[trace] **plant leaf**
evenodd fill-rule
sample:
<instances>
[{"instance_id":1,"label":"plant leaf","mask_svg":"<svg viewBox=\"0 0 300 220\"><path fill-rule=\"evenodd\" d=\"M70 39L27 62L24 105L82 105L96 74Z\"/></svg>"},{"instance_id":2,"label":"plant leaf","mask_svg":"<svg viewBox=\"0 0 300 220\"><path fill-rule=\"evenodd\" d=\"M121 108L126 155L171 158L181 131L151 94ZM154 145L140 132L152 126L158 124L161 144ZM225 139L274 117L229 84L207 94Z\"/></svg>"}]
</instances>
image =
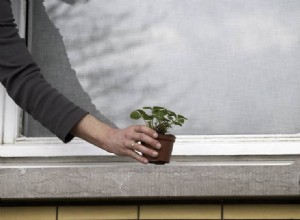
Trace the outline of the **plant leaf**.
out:
<instances>
[{"instance_id":1,"label":"plant leaf","mask_svg":"<svg viewBox=\"0 0 300 220\"><path fill-rule=\"evenodd\" d=\"M155 130L159 133L165 133L170 129L171 129L173 124L176 125L180 126L188 119L181 115L177 115L176 113L165 108L160 106L156 106L150 107L151 106L146 106L141 109L138 109L132 112L130 116L133 119L138 119L143 118L146 124L147 125Z\"/></svg>"},{"instance_id":2,"label":"plant leaf","mask_svg":"<svg viewBox=\"0 0 300 220\"><path fill-rule=\"evenodd\" d=\"M175 112L168 110L169 115L176 117L177 115L176 116Z\"/></svg>"},{"instance_id":3,"label":"plant leaf","mask_svg":"<svg viewBox=\"0 0 300 220\"><path fill-rule=\"evenodd\" d=\"M153 109L156 110L167 110L165 108L158 106L154 106Z\"/></svg>"},{"instance_id":4,"label":"plant leaf","mask_svg":"<svg viewBox=\"0 0 300 220\"><path fill-rule=\"evenodd\" d=\"M152 117L149 115L144 111L140 109L138 110L137 110L141 116L144 120L152 120Z\"/></svg>"},{"instance_id":5,"label":"plant leaf","mask_svg":"<svg viewBox=\"0 0 300 220\"><path fill-rule=\"evenodd\" d=\"M173 122L175 125L182 126L182 124L178 122L175 121Z\"/></svg>"},{"instance_id":6,"label":"plant leaf","mask_svg":"<svg viewBox=\"0 0 300 220\"><path fill-rule=\"evenodd\" d=\"M136 111L134 111L130 114L130 118L136 120L140 119L142 117L140 113L139 113L137 109Z\"/></svg>"},{"instance_id":7,"label":"plant leaf","mask_svg":"<svg viewBox=\"0 0 300 220\"><path fill-rule=\"evenodd\" d=\"M162 117L166 116L168 112L165 110L159 110L157 113L158 116Z\"/></svg>"},{"instance_id":8,"label":"plant leaf","mask_svg":"<svg viewBox=\"0 0 300 220\"><path fill-rule=\"evenodd\" d=\"M182 119L189 120L187 118L182 115L178 115L178 119Z\"/></svg>"}]
</instances>

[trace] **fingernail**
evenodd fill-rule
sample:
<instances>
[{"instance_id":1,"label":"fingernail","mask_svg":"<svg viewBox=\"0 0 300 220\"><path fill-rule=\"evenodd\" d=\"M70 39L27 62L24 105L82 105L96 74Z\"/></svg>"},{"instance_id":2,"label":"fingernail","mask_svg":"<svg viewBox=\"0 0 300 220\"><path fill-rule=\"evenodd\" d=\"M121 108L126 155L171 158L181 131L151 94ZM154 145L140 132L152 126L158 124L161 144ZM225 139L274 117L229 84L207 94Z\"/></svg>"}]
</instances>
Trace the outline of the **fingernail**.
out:
<instances>
[{"instance_id":1,"label":"fingernail","mask_svg":"<svg viewBox=\"0 0 300 220\"><path fill-rule=\"evenodd\" d=\"M156 134L155 132L153 135L154 138L157 138L158 136L157 132Z\"/></svg>"},{"instance_id":2,"label":"fingernail","mask_svg":"<svg viewBox=\"0 0 300 220\"><path fill-rule=\"evenodd\" d=\"M153 158L154 157L158 156L158 154L159 153L155 152L153 153L152 154Z\"/></svg>"},{"instance_id":3,"label":"fingernail","mask_svg":"<svg viewBox=\"0 0 300 220\"><path fill-rule=\"evenodd\" d=\"M161 144L159 143L156 145L157 149L160 149L161 148Z\"/></svg>"}]
</instances>

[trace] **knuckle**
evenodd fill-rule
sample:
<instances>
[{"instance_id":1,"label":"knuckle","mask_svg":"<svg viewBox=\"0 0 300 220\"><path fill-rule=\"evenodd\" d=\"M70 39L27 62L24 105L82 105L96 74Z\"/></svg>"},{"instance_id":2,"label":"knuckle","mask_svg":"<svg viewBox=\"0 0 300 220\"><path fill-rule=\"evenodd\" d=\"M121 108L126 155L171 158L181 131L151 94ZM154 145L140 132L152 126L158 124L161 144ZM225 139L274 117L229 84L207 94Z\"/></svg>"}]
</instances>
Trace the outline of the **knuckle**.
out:
<instances>
[{"instance_id":1,"label":"knuckle","mask_svg":"<svg viewBox=\"0 0 300 220\"><path fill-rule=\"evenodd\" d=\"M138 140L143 140L144 136L143 134L139 133L135 135L135 139Z\"/></svg>"},{"instance_id":2,"label":"knuckle","mask_svg":"<svg viewBox=\"0 0 300 220\"><path fill-rule=\"evenodd\" d=\"M127 139L129 139L131 135L131 132L129 131L127 131L124 133L124 137Z\"/></svg>"},{"instance_id":3,"label":"knuckle","mask_svg":"<svg viewBox=\"0 0 300 220\"><path fill-rule=\"evenodd\" d=\"M121 146L124 146L126 148L127 147L126 142L127 141L123 140L121 142Z\"/></svg>"},{"instance_id":4,"label":"knuckle","mask_svg":"<svg viewBox=\"0 0 300 220\"><path fill-rule=\"evenodd\" d=\"M136 127L136 131L139 132L144 132L144 127L146 126L142 125L137 125Z\"/></svg>"},{"instance_id":5,"label":"knuckle","mask_svg":"<svg viewBox=\"0 0 300 220\"><path fill-rule=\"evenodd\" d=\"M141 125L140 127L140 131L144 133L147 133L147 131L149 127L145 126L146 125Z\"/></svg>"},{"instance_id":6,"label":"knuckle","mask_svg":"<svg viewBox=\"0 0 300 220\"><path fill-rule=\"evenodd\" d=\"M132 132L135 132L136 131L138 126L136 125L132 125L129 127Z\"/></svg>"},{"instance_id":7,"label":"knuckle","mask_svg":"<svg viewBox=\"0 0 300 220\"><path fill-rule=\"evenodd\" d=\"M144 129L145 133L152 133L153 131L150 127L146 126L144 126Z\"/></svg>"}]
</instances>

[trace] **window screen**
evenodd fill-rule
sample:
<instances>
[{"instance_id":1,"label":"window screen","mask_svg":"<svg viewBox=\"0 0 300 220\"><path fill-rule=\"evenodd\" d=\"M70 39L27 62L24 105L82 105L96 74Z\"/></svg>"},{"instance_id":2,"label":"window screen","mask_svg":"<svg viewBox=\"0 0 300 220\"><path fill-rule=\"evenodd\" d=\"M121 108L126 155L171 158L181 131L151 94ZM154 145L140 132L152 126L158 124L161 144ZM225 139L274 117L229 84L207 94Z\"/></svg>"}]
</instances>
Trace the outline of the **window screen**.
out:
<instances>
[{"instance_id":1,"label":"window screen","mask_svg":"<svg viewBox=\"0 0 300 220\"><path fill-rule=\"evenodd\" d=\"M299 133L300 127L300 1L296 0L157 0L60 0L46 0L44 1L31 1L32 19L30 31L32 45L30 49L44 76L50 83L74 102L90 112L101 120L119 127L125 127L135 122L129 119L129 115L132 110L145 106L158 105L167 107L189 118L183 128L174 128L172 133L196 135L259 134L288 134ZM29 116L25 115L24 134L31 137L52 135Z\"/></svg>"}]
</instances>

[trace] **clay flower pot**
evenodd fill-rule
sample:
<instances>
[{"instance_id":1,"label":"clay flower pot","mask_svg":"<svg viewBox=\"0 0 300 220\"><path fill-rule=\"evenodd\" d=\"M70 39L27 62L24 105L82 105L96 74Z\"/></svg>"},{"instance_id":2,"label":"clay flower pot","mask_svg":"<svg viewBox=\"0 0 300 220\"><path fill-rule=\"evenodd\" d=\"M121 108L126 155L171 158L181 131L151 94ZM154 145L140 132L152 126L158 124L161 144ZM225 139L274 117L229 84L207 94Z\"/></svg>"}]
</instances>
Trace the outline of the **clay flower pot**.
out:
<instances>
[{"instance_id":1,"label":"clay flower pot","mask_svg":"<svg viewBox=\"0 0 300 220\"><path fill-rule=\"evenodd\" d=\"M162 165L166 163L169 163L170 161L174 143L176 138L174 135L168 134L158 134L158 138L157 139L161 144L162 147L159 150L155 149L148 145L144 143L142 144L145 146L155 150L158 152L158 156L157 157L153 157L143 154L143 156L147 158L149 161L149 163L157 164L161 164Z\"/></svg>"},{"instance_id":2,"label":"clay flower pot","mask_svg":"<svg viewBox=\"0 0 300 220\"><path fill-rule=\"evenodd\" d=\"M146 125L154 130L159 134L157 139L161 144L162 146L160 150L155 149L158 153L158 157L153 157L143 154L144 157L148 159L150 163L158 164L162 164L169 163L170 161L172 151L175 140L175 136L170 134L166 134L168 131L168 129L171 129L173 125L182 126L187 118L182 115L180 115L163 107L155 106L151 107L147 106L141 109L137 109L130 114L130 118L136 120L143 119ZM152 147L144 143L141 143L148 148L152 148Z\"/></svg>"}]
</instances>

